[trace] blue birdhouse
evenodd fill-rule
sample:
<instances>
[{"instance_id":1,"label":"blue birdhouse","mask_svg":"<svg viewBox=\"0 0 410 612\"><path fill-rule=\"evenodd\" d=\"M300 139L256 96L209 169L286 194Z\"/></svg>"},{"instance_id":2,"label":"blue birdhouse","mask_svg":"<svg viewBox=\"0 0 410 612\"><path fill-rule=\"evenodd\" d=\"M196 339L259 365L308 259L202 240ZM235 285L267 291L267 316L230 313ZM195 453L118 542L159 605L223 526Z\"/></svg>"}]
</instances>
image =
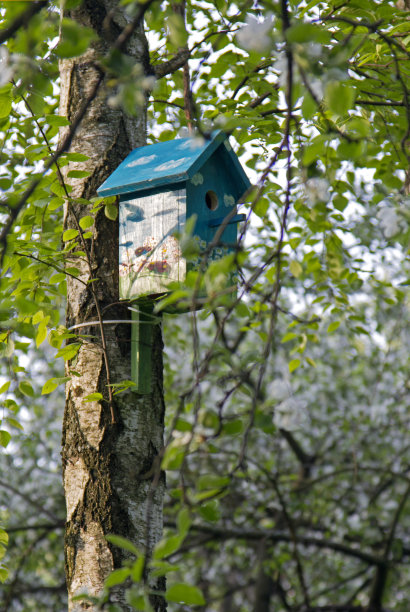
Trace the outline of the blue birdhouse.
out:
<instances>
[{"instance_id":1,"label":"blue birdhouse","mask_svg":"<svg viewBox=\"0 0 410 612\"><path fill-rule=\"evenodd\" d=\"M235 248L237 240L237 223L245 217L234 213L237 202L251 185L229 143L226 135L221 132L215 132L210 140L203 142L192 138L178 139L138 148L131 152L128 156L98 190L99 194L105 196L120 195L119 214L119 251L120 299L134 300L142 296L157 295L166 292L171 283L184 281L188 270L199 262L188 262L183 258L176 235L182 234L187 219L196 215L194 234L202 252L212 242L218 229L229 214L225 228L211 254L211 260L222 256Z\"/></svg>"},{"instance_id":2,"label":"blue birdhouse","mask_svg":"<svg viewBox=\"0 0 410 612\"><path fill-rule=\"evenodd\" d=\"M171 284L184 281L189 270L199 265L199 261L188 261L183 257L177 237L183 232L187 219L195 218L194 236L198 243L200 253L212 245L207 254L208 259L216 259L235 249L237 241L237 223L246 216L236 214L236 204L251 185L229 143L227 136L221 132L215 132L207 142L191 138L177 139L134 149L97 191L101 196L119 196L119 273L120 299L139 300L138 307L133 310L131 365L133 378L139 393L149 393L151 389L151 358L153 307L152 300L140 300L145 296L155 296L167 292Z\"/></svg>"}]
</instances>

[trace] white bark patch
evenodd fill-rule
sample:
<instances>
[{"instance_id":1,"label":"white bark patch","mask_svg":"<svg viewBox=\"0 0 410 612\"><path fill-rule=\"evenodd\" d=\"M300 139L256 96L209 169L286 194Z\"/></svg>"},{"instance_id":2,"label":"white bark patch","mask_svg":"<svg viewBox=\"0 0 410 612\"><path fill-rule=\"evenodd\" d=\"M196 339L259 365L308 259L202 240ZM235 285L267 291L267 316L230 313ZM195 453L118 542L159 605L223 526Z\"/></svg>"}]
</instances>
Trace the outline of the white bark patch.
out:
<instances>
[{"instance_id":1,"label":"white bark patch","mask_svg":"<svg viewBox=\"0 0 410 612\"><path fill-rule=\"evenodd\" d=\"M101 527L98 523L92 522L88 524L87 531L81 529L79 535L77 542L77 552L74 572L69 595L69 612L79 612L84 609L79 602L71 602L74 596L85 592L90 595L98 596L102 591L105 579L114 568L113 563L113 559L103 532Z\"/></svg>"},{"instance_id":2,"label":"white bark patch","mask_svg":"<svg viewBox=\"0 0 410 612\"><path fill-rule=\"evenodd\" d=\"M64 474L64 485L67 508L67 521L71 520L71 518L77 507L78 503L82 500L89 477L89 473L81 457L78 457L74 462L74 460L67 463Z\"/></svg>"},{"instance_id":3,"label":"white bark patch","mask_svg":"<svg viewBox=\"0 0 410 612\"><path fill-rule=\"evenodd\" d=\"M88 443L94 448L98 450L99 446L104 434L104 428L100 427L102 407L98 401L83 401L87 396L98 391L98 381L103 362L103 353L102 348L95 344L85 343L79 350L77 363L75 369L81 373L81 377L73 377L69 383L67 391L76 407L81 430Z\"/></svg>"}]
</instances>

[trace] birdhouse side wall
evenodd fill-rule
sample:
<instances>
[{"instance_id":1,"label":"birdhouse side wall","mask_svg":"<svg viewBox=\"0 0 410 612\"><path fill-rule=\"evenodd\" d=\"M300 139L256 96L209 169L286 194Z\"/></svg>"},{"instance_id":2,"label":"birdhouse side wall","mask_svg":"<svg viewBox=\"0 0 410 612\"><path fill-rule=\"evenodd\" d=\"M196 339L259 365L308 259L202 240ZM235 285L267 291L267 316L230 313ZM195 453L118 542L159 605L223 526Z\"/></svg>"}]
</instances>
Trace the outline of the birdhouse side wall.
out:
<instances>
[{"instance_id":1,"label":"birdhouse side wall","mask_svg":"<svg viewBox=\"0 0 410 612\"><path fill-rule=\"evenodd\" d=\"M176 281L181 282L185 280L186 272L186 262L182 257L178 241L173 234L183 231L186 218L186 189L176 189L171 191L163 191L145 194L132 194L122 197L120 204L119 222L120 228L119 245L120 285L120 299L135 299L144 295L158 294L167 291L170 284Z\"/></svg>"},{"instance_id":2,"label":"birdhouse side wall","mask_svg":"<svg viewBox=\"0 0 410 612\"><path fill-rule=\"evenodd\" d=\"M242 187L235 180L235 174L229 166L229 156L224 156L220 150L224 145L223 143L210 159L193 176L187 183L187 218L195 214L197 218L195 229L195 234L198 240L202 253L212 243L218 230L226 216L234 210L236 211L236 202L242 194ZM236 249L237 235L237 223L227 224L216 245L208 255L211 260L217 259ZM193 268L198 267L200 257L194 263Z\"/></svg>"}]
</instances>

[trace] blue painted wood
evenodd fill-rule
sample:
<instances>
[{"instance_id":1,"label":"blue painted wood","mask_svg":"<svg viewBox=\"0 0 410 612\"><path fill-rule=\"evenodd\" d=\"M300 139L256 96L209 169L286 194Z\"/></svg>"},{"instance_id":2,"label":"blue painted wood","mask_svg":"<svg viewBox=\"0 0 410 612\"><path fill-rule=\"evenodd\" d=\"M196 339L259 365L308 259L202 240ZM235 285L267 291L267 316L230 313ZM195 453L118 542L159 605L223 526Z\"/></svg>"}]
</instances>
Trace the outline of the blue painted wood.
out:
<instances>
[{"instance_id":1,"label":"blue painted wood","mask_svg":"<svg viewBox=\"0 0 410 612\"><path fill-rule=\"evenodd\" d=\"M245 214L237 214L226 222L227 225L231 224L235 224L243 221L247 218ZM219 217L221 218L211 219L207 224L211 227L218 227L223 224L226 218L227 217Z\"/></svg>"},{"instance_id":2,"label":"blue painted wood","mask_svg":"<svg viewBox=\"0 0 410 612\"><path fill-rule=\"evenodd\" d=\"M236 173L238 181L243 184L242 194L250 185L248 179L232 149L227 149L224 144L227 140L227 135L218 131L213 133L209 141L202 142L198 139L187 138L162 142L138 148L131 152L119 166L97 190L99 194L104 196L134 193L144 190L149 190L174 183L181 183L191 179L194 175L214 153L229 158L230 164Z\"/></svg>"},{"instance_id":3,"label":"blue painted wood","mask_svg":"<svg viewBox=\"0 0 410 612\"><path fill-rule=\"evenodd\" d=\"M195 214L197 218L195 233L203 243L208 244L212 242L220 223L215 223L219 218L224 218L236 208L237 203L250 185L249 181L244 172L239 174L231 162L231 153L235 155L230 148L227 140L217 148L214 153L186 184L187 194L187 218ZM228 252L231 251L237 240L237 224L227 224L220 238L220 242L231 245ZM217 202L217 207L212 211L207 205L207 195L209 191L213 193Z\"/></svg>"},{"instance_id":4,"label":"blue painted wood","mask_svg":"<svg viewBox=\"0 0 410 612\"><path fill-rule=\"evenodd\" d=\"M217 259L234 250L237 242L237 223L245 217L236 213L236 206L250 185L249 181L229 143L226 134L215 132L208 141L202 143L195 139L189 138L163 142L136 149L128 156L98 190L99 195L120 195L120 298L132 300L147 296L155 296L167 291L170 283L184 282L188 271L199 266L200 256L196 262L186 261L178 250L179 246L174 234L181 234L187 219L195 215L196 219L194 231L201 252L206 252L227 215L232 214L232 218L226 225L211 253L207 252L207 259Z\"/></svg>"}]
</instances>

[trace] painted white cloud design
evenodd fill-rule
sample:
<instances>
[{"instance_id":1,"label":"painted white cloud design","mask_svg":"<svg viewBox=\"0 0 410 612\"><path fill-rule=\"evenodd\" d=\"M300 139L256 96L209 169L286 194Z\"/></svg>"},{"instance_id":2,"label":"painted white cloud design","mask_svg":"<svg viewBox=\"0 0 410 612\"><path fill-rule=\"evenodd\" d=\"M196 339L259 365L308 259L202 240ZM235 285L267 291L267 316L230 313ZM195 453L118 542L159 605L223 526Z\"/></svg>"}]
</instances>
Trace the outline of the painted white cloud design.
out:
<instances>
[{"instance_id":1,"label":"painted white cloud design","mask_svg":"<svg viewBox=\"0 0 410 612\"><path fill-rule=\"evenodd\" d=\"M191 183L196 186L202 184L203 184L203 176L202 174L198 172L199 173L194 174L191 180Z\"/></svg>"},{"instance_id":2,"label":"painted white cloud design","mask_svg":"<svg viewBox=\"0 0 410 612\"><path fill-rule=\"evenodd\" d=\"M158 157L155 153L151 155L142 157L128 163L126 167L129 168L137 166L144 165L148 164Z\"/></svg>"},{"instance_id":3,"label":"painted white cloud design","mask_svg":"<svg viewBox=\"0 0 410 612\"><path fill-rule=\"evenodd\" d=\"M164 171L171 170L180 166L190 159L189 157L185 157L175 160L171 160L160 165L155 168L155 172L160 172Z\"/></svg>"},{"instance_id":4,"label":"painted white cloud design","mask_svg":"<svg viewBox=\"0 0 410 612\"><path fill-rule=\"evenodd\" d=\"M235 205L235 200L233 196L231 195L226 195L225 193L224 198L224 204L226 207L230 207Z\"/></svg>"}]
</instances>

